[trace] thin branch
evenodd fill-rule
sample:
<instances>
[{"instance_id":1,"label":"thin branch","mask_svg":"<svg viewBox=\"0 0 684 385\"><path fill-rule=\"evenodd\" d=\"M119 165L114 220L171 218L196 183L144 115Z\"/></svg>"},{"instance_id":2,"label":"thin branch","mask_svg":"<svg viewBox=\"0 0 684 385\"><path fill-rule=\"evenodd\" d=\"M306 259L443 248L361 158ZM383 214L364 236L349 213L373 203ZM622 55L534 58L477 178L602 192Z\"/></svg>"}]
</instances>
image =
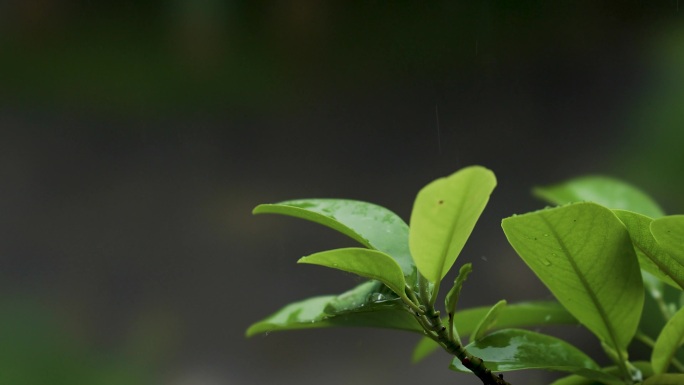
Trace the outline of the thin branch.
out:
<instances>
[{"instance_id":1,"label":"thin branch","mask_svg":"<svg viewBox=\"0 0 684 385\"><path fill-rule=\"evenodd\" d=\"M444 326L440 317L440 313L432 307L427 309L425 314L419 317L419 321L425 330L429 337L439 343L448 353L457 357L465 367L472 371L483 383L483 385L512 385L504 380L502 375L497 376L490 370L486 366L482 359L471 354L458 342L450 337L446 327Z\"/></svg>"}]
</instances>

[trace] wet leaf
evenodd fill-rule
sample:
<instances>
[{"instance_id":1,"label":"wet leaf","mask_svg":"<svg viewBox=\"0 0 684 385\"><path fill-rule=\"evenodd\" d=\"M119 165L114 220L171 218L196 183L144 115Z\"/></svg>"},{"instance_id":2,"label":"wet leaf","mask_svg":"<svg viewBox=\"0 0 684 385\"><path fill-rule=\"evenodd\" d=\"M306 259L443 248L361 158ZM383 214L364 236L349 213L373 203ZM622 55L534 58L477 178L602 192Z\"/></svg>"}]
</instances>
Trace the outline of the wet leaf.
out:
<instances>
[{"instance_id":1,"label":"wet leaf","mask_svg":"<svg viewBox=\"0 0 684 385\"><path fill-rule=\"evenodd\" d=\"M332 303L339 300L340 296L332 295L315 297L289 304L266 318L250 326L245 334L249 337L263 333L287 330L322 328L339 326L352 327L370 327L396 329L418 332L422 332L422 328L411 313L391 307L384 309L375 308L370 311L359 311L365 306L372 306L372 300L368 300L368 305L359 304L359 308L350 308L346 312L339 309L336 314L330 314L326 311Z\"/></svg>"},{"instance_id":2,"label":"wet leaf","mask_svg":"<svg viewBox=\"0 0 684 385\"><path fill-rule=\"evenodd\" d=\"M602 385L601 383L594 379L589 378L577 375L571 375L557 380L549 385ZM641 371L644 376L649 376L653 374L650 363L642 361L638 361L632 363L634 367ZM602 368L602 371L611 375L619 376L619 369L615 366L611 366Z\"/></svg>"},{"instance_id":3,"label":"wet leaf","mask_svg":"<svg viewBox=\"0 0 684 385\"><path fill-rule=\"evenodd\" d=\"M407 300L405 291L406 285L405 279L401 269L397 262L388 255L379 251L361 248L344 248L321 252L300 258L298 263L313 264L332 268L356 274L360 276L376 280L381 281L399 296Z\"/></svg>"},{"instance_id":4,"label":"wet leaf","mask_svg":"<svg viewBox=\"0 0 684 385\"><path fill-rule=\"evenodd\" d=\"M479 166L472 166L463 169L447 177L438 179L424 187L417 195L411 216L409 236L409 247L416 265L425 278L437 285L450 269L466 242L489 199L491 193L496 185L495 175L489 170Z\"/></svg>"},{"instance_id":5,"label":"wet leaf","mask_svg":"<svg viewBox=\"0 0 684 385\"><path fill-rule=\"evenodd\" d=\"M601 176L587 176L569 180L555 185L533 188L533 194L541 199L553 204L560 205L577 202L593 202L611 209L619 209L633 211L654 218L665 215L662 210L655 201L642 191L627 183L617 179Z\"/></svg>"},{"instance_id":6,"label":"wet leaf","mask_svg":"<svg viewBox=\"0 0 684 385\"><path fill-rule=\"evenodd\" d=\"M405 306L402 300L390 289L380 281L370 280L359 285L339 295L330 301L323 310L330 315L336 315L353 312L362 312L393 309L404 309Z\"/></svg>"},{"instance_id":7,"label":"wet leaf","mask_svg":"<svg viewBox=\"0 0 684 385\"><path fill-rule=\"evenodd\" d=\"M527 302L508 305L501 309L495 328L530 327L537 327L549 325L575 325L579 323L566 309L557 302L553 301L541 301L537 302ZM456 312L454 318L454 326L464 335L471 334L476 328L479 323L489 311L491 307L477 307ZM433 352L439 349L439 345L429 338L423 337L413 352L413 361L416 362L421 360Z\"/></svg>"},{"instance_id":8,"label":"wet leaf","mask_svg":"<svg viewBox=\"0 0 684 385\"><path fill-rule=\"evenodd\" d=\"M651 355L651 362L655 373L662 373L666 372L672 359L675 355L677 351L684 343L684 308L681 308L666 324L661 331L657 339Z\"/></svg>"},{"instance_id":9,"label":"wet leaf","mask_svg":"<svg viewBox=\"0 0 684 385\"><path fill-rule=\"evenodd\" d=\"M466 346L466 350L473 355L482 359L489 370L501 372L528 369L543 369L569 372L611 383L623 383L619 378L600 371L598 365L588 356L572 345L555 337L520 329L505 329L490 334L485 337ZM450 369L463 372L469 372L456 357L452 362Z\"/></svg>"},{"instance_id":10,"label":"wet leaf","mask_svg":"<svg viewBox=\"0 0 684 385\"><path fill-rule=\"evenodd\" d=\"M391 211L383 207L362 201L339 199L300 199L271 204L263 204L258 206L253 210L253 214L261 214L265 213L287 215L307 220L327 226L348 236L369 248L381 251L393 257L400 266L406 277L414 277L416 268L408 248L408 226L402 219ZM413 284L415 277L408 281Z\"/></svg>"},{"instance_id":11,"label":"wet leaf","mask_svg":"<svg viewBox=\"0 0 684 385\"><path fill-rule=\"evenodd\" d=\"M650 228L654 220L648 217L633 212L620 210L613 210L614 212L627 228L634 246L641 268L646 271L655 276L663 282L684 291L684 265L672 258L658 243L651 232ZM650 290L658 290L662 297L662 289L660 289L649 281L645 279L644 283L648 285Z\"/></svg>"},{"instance_id":12,"label":"wet leaf","mask_svg":"<svg viewBox=\"0 0 684 385\"><path fill-rule=\"evenodd\" d=\"M507 238L518 254L563 305L583 324L604 342L618 351L623 352L635 334L640 319L644 298L644 291L638 262L628 232L620 220L609 209L593 203L578 203L503 219L502 225Z\"/></svg>"}]
</instances>

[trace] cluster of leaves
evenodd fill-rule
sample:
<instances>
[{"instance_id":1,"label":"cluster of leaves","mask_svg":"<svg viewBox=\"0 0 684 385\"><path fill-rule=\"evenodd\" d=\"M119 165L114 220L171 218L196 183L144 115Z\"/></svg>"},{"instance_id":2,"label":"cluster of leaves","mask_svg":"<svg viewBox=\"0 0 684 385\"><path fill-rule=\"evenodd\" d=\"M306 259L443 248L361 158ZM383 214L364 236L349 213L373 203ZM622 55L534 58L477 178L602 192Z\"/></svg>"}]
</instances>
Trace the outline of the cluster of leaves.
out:
<instances>
[{"instance_id":1,"label":"cluster of leaves","mask_svg":"<svg viewBox=\"0 0 684 385\"><path fill-rule=\"evenodd\" d=\"M442 318L435 305L441 282L454 264L496 185L494 173L480 166L471 166L428 184L416 197L409 226L396 215L383 207L360 201L332 199L307 199L260 205L254 209L254 214L269 213L293 216L328 226L358 241L364 247L330 250L303 257L298 262L324 266L356 274L369 280L340 295L319 296L291 304L247 329L248 336L271 331L338 326L365 326L405 330L425 334L414 351L414 362L441 347L454 356L450 368L460 372L474 372L486 384L505 384L502 378L491 373L525 369L543 369L569 372L568 376L555 381L554 385L626 384L663 385L684 383L684 366L675 356L684 342L684 242L684 215L666 216L651 198L625 182L603 177L586 177L535 190L536 196L559 206L503 219L502 226L506 237L520 257L548 288L557 300L508 304L503 300L491 306L455 311L461 288L471 269L470 263L463 265L443 304L447 316ZM554 324L579 324L584 326L597 337L614 366L602 368L587 354L559 338L524 329ZM653 349L650 361L630 361L626 349L635 338ZM646 322L653 323L653 315L643 316L645 300L654 303L660 310L656 336L650 336L643 329ZM461 336L469 335L469 344L462 343ZM669 301L675 293L680 303Z\"/></svg>"}]
</instances>

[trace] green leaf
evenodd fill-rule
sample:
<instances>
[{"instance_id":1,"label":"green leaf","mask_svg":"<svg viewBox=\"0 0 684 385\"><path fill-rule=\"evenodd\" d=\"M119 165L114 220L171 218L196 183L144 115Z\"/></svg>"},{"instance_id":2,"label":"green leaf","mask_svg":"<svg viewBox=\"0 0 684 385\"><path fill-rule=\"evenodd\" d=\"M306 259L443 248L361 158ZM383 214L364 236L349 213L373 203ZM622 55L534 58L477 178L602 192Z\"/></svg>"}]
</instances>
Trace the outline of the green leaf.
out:
<instances>
[{"instance_id":1,"label":"green leaf","mask_svg":"<svg viewBox=\"0 0 684 385\"><path fill-rule=\"evenodd\" d=\"M376 280L369 280L332 299L326 306L324 311L331 315L336 315L354 312L363 312L392 309L404 309L405 306L402 300L394 292L381 282Z\"/></svg>"},{"instance_id":2,"label":"green leaf","mask_svg":"<svg viewBox=\"0 0 684 385\"><path fill-rule=\"evenodd\" d=\"M478 341L473 342L465 347L470 354L483 359L488 369L501 372L528 369L542 369L571 372L603 381L607 383L624 384L619 378L600 371L599 366L588 356L572 345L555 337L520 329L504 329L491 334ZM456 357L450 366L452 370L463 372L469 372Z\"/></svg>"},{"instance_id":3,"label":"green leaf","mask_svg":"<svg viewBox=\"0 0 684 385\"><path fill-rule=\"evenodd\" d=\"M464 282L472 271L472 263L466 263L459 269L459 273L455 279L452 287L447 294L445 298L445 308L448 314L454 314L460 295Z\"/></svg>"},{"instance_id":4,"label":"green leaf","mask_svg":"<svg viewBox=\"0 0 684 385\"><path fill-rule=\"evenodd\" d=\"M445 298L445 308L449 317L447 323L449 328L449 338L450 338L456 341L460 341L460 337L458 332L453 323L453 317L460 295L464 282L472 271L472 263L466 263L461 267L452 287L447 294Z\"/></svg>"},{"instance_id":5,"label":"green leaf","mask_svg":"<svg viewBox=\"0 0 684 385\"><path fill-rule=\"evenodd\" d=\"M587 176L573 179L551 186L533 188L533 194L541 199L553 204L562 205L569 203L585 201L597 203L611 209L621 209L636 212L651 217L659 217L665 214L655 201L646 194L635 187L621 180L600 176Z\"/></svg>"},{"instance_id":6,"label":"green leaf","mask_svg":"<svg viewBox=\"0 0 684 385\"><path fill-rule=\"evenodd\" d=\"M684 343L684 308L681 308L665 325L657 339L651 355L651 362L655 373L662 373L666 372L672 359L678 350Z\"/></svg>"},{"instance_id":7,"label":"green leaf","mask_svg":"<svg viewBox=\"0 0 684 385\"><path fill-rule=\"evenodd\" d=\"M486 333L492 329L498 320L500 314L507 304L506 300L501 300L491 307L487 313L481 320L478 324L475 329L472 333L470 340L472 341L476 341L480 339L486 335Z\"/></svg>"},{"instance_id":8,"label":"green leaf","mask_svg":"<svg viewBox=\"0 0 684 385\"><path fill-rule=\"evenodd\" d=\"M315 297L289 304L278 311L262 320L255 323L248 328L246 335L250 337L257 334L288 330L308 329L334 327L372 327L404 330L422 333L423 329L412 314L404 310L403 306L391 306L387 303L378 303L374 300L375 288L385 286L376 281L364 282L364 283L341 295L331 295ZM342 305L352 296L350 292L355 293L357 297L362 293L366 292L366 301L359 300L355 301L356 307L349 305Z\"/></svg>"},{"instance_id":9,"label":"green leaf","mask_svg":"<svg viewBox=\"0 0 684 385\"><path fill-rule=\"evenodd\" d=\"M684 289L684 264L679 263L668 254L658 243L651 232L650 228L654 220L648 217L633 212L620 210L613 210L626 227L632 240L641 268L655 276L664 282L676 288ZM671 217L666 217L657 221L661 221ZM645 279L644 283L649 283Z\"/></svg>"},{"instance_id":10,"label":"green leaf","mask_svg":"<svg viewBox=\"0 0 684 385\"><path fill-rule=\"evenodd\" d=\"M489 170L479 166L472 166L463 169L447 177L438 179L424 187L417 195L411 215L409 237L409 247L417 268L427 280L437 285L450 269L466 242L489 199L491 193L496 185L495 175Z\"/></svg>"},{"instance_id":11,"label":"green leaf","mask_svg":"<svg viewBox=\"0 0 684 385\"><path fill-rule=\"evenodd\" d=\"M557 380L549 385L602 385L594 379L593 379L577 375L571 375ZM651 368L650 363L642 361L638 361L631 364L638 369L646 376L650 376L653 372ZM619 376L619 371L618 367L614 366L602 368L602 371L611 375Z\"/></svg>"},{"instance_id":12,"label":"green leaf","mask_svg":"<svg viewBox=\"0 0 684 385\"><path fill-rule=\"evenodd\" d=\"M651 227L651 231L658 243L674 260L681 265L684 265L684 215L673 215L658 219L652 222Z\"/></svg>"},{"instance_id":13,"label":"green leaf","mask_svg":"<svg viewBox=\"0 0 684 385\"><path fill-rule=\"evenodd\" d=\"M419 341L414 348L412 355L412 362L416 364L435 351L440 348L439 344L432 339L428 337L422 337Z\"/></svg>"},{"instance_id":14,"label":"green leaf","mask_svg":"<svg viewBox=\"0 0 684 385\"><path fill-rule=\"evenodd\" d=\"M583 324L603 341L620 352L624 351L634 335L638 325L644 300L644 291L639 266L628 232L612 211L594 203L578 203L504 219L502 225L507 238L519 255L564 306Z\"/></svg>"},{"instance_id":15,"label":"green leaf","mask_svg":"<svg viewBox=\"0 0 684 385\"><path fill-rule=\"evenodd\" d=\"M601 385L601 383L596 381L596 380L573 374L559 379L551 383L550 385Z\"/></svg>"},{"instance_id":16,"label":"green leaf","mask_svg":"<svg viewBox=\"0 0 684 385\"><path fill-rule=\"evenodd\" d=\"M530 327L536 327L550 325L575 325L579 323L564 307L557 302L553 301L539 301L537 302L526 302L509 305L501 309L495 328ZM480 307L463 310L455 313L454 318L454 324L457 329L465 335L471 334L486 314L490 311L491 307ZM419 343L413 353L413 360L416 362L421 360L425 357L439 348L439 345L429 338L425 336Z\"/></svg>"},{"instance_id":17,"label":"green leaf","mask_svg":"<svg viewBox=\"0 0 684 385\"><path fill-rule=\"evenodd\" d=\"M313 264L337 269L356 274L360 276L381 281L386 285L400 297L408 300L405 292L406 288L406 284L404 276L400 267L394 259L383 252L361 248L344 248L321 252L300 258L298 263Z\"/></svg>"},{"instance_id":18,"label":"green leaf","mask_svg":"<svg viewBox=\"0 0 684 385\"><path fill-rule=\"evenodd\" d=\"M391 211L381 206L361 201L337 199L301 199L281 202L274 204L263 204L258 206L253 210L253 214L259 214L266 213L287 215L307 220L327 226L348 236L369 248L381 251L393 257L400 266L405 276L410 277L415 275L415 267L408 246L408 226L403 220Z\"/></svg>"},{"instance_id":19,"label":"green leaf","mask_svg":"<svg viewBox=\"0 0 684 385\"><path fill-rule=\"evenodd\" d=\"M643 383L643 385L680 385L684 384L684 374L666 373L668 374L658 374L648 378Z\"/></svg>"},{"instance_id":20,"label":"green leaf","mask_svg":"<svg viewBox=\"0 0 684 385\"><path fill-rule=\"evenodd\" d=\"M246 332L247 337L263 333L280 330L293 330L306 328L325 327L330 326L326 319L328 315L324 311L325 306L336 296L329 295L327 296L320 296L289 304L272 315L262 320L251 325Z\"/></svg>"}]
</instances>

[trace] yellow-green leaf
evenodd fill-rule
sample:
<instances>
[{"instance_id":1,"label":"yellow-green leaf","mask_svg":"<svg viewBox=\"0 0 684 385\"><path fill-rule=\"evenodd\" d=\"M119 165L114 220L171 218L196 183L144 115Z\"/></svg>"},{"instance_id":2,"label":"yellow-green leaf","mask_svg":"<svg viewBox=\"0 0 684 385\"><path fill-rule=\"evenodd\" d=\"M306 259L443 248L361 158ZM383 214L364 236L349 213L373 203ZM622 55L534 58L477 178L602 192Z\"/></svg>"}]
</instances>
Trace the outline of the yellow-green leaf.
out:
<instances>
[{"instance_id":1,"label":"yellow-green leaf","mask_svg":"<svg viewBox=\"0 0 684 385\"><path fill-rule=\"evenodd\" d=\"M360 276L381 281L399 296L406 299L405 289L406 285L404 276L401 268L393 258L386 254L379 251L361 248L344 248L321 252L301 258L298 263L314 264L341 270L356 274Z\"/></svg>"},{"instance_id":2,"label":"yellow-green leaf","mask_svg":"<svg viewBox=\"0 0 684 385\"><path fill-rule=\"evenodd\" d=\"M496 178L490 170L480 166L473 166L462 169L447 177L436 180L424 187L417 195L411 216L409 234L409 247L417 268L423 276L431 282L436 284L447 274L466 242L489 199L491 193L496 185Z\"/></svg>"},{"instance_id":3,"label":"yellow-green leaf","mask_svg":"<svg viewBox=\"0 0 684 385\"><path fill-rule=\"evenodd\" d=\"M611 210L593 203L578 203L503 219L502 225L508 240L520 256L561 303L583 324L604 342L619 352L623 352L635 334L639 322L644 301L644 290L638 262L627 230Z\"/></svg>"},{"instance_id":4,"label":"yellow-green leaf","mask_svg":"<svg viewBox=\"0 0 684 385\"><path fill-rule=\"evenodd\" d=\"M500 314L505 308L507 304L506 300L501 300L491 307L491 308L478 324L473 332L471 336L470 341L476 341L480 339L486 335L486 333L492 329L496 323Z\"/></svg>"},{"instance_id":5,"label":"yellow-green leaf","mask_svg":"<svg viewBox=\"0 0 684 385\"><path fill-rule=\"evenodd\" d=\"M666 324L661 331L657 339L651 355L651 362L655 373L662 373L666 372L672 359L677 351L684 343L684 308L681 308Z\"/></svg>"}]
</instances>

